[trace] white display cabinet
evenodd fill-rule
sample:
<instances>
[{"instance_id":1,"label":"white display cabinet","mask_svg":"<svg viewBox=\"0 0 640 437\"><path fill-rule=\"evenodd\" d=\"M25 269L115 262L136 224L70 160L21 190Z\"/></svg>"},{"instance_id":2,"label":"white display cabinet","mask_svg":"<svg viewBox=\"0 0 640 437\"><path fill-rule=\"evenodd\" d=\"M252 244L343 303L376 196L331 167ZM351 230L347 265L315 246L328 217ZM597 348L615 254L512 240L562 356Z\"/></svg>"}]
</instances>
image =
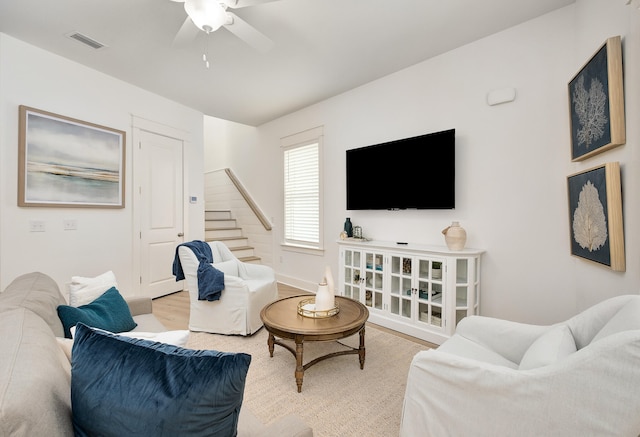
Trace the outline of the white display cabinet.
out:
<instances>
[{"instance_id":1,"label":"white display cabinet","mask_svg":"<svg viewBox=\"0 0 640 437\"><path fill-rule=\"evenodd\" d=\"M452 335L458 322L466 316L479 313L480 289L480 265L482 250L466 249L459 251L450 251L446 247L409 244L401 245L392 242L351 240L339 240L340 258L338 291L341 295L357 300L366 305L370 312L369 321L439 345Z\"/></svg>"}]
</instances>

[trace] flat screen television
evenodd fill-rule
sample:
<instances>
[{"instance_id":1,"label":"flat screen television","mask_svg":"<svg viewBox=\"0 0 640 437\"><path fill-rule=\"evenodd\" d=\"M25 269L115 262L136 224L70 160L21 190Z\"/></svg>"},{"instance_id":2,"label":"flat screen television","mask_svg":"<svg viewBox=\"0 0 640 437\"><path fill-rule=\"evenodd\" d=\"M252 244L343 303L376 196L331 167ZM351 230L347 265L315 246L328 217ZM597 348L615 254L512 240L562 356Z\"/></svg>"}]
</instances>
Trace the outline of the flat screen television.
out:
<instances>
[{"instance_id":1,"label":"flat screen television","mask_svg":"<svg viewBox=\"0 0 640 437\"><path fill-rule=\"evenodd\" d=\"M455 205L455 129L442 131L349 150L346 151L346 210L385 210L408 209L453 209Z\"/></svg>"}]
</instances>

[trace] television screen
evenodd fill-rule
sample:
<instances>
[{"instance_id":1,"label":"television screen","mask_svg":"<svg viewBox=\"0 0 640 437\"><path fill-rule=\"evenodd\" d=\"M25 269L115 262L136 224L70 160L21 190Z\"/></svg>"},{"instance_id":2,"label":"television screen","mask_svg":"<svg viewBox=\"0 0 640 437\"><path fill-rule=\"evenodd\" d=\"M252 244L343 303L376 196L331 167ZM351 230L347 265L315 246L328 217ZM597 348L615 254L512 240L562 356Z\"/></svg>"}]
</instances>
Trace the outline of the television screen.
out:
<instances>
[{"instance_id":1,"label":"television screen","mask_svg":"<svg viewBox=\"0 0 640 437\"><path fill-rule=\"evenodd\" d=\"M346 194L347 210L411 209L453 209L455 205L455 129L448 130L354 149L346 150Z\"/></svg>"}]
</instances>

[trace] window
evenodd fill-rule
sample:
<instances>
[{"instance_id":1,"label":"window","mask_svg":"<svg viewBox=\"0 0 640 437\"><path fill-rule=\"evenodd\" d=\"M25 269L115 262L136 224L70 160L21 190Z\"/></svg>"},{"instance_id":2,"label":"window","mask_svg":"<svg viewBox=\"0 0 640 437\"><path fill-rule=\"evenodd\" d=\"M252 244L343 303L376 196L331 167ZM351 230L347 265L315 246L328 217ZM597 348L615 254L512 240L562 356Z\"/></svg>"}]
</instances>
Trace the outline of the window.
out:
<instances>
[{"instance_id":1,"label":"window","mask_svg":"<svg viewBox=\"0 0 640 437\"><path fill-rule=\"evenodd\" d=\"M323 249L322 241L321 204L321 152L322 128L317 128L282 139L284 163L284 245L310 249Z\"/></svg>"}]
</instances>

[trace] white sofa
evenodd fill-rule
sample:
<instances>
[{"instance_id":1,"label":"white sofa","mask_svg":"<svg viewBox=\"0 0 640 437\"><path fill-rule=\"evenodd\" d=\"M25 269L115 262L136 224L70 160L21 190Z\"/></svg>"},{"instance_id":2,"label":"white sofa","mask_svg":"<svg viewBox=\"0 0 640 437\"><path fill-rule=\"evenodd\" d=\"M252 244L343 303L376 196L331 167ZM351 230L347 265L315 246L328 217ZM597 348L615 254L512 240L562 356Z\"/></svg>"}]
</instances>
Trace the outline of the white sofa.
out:
<instances>
[{"instance_id":1,"label":"white sofa","mask_svg":"<svg viewBox=\"0 0 640 437\"><path fill-rule=\"evenodd\" d=\"M224 289L219 300L215 301L199 300L198 275L198 269L200 262L194 252L187 246L178 246L178 255L187 284L190 297L190 309L189 330L230 335L251 335L263 326L260 316L261 309L278 298L277 283L273 269L264 265L245 263L238 260L224 243L218 241L208 242L213 256L213 266L224 273Z\"/></svg>"},{"instance_id":2,"label":"white sofa","mask_svg":"<svg viewBox=\"0 0 640 437\"><path fill-rule=\"evenodd\" d=\"M54 280L46 274L34 272L17 277L0 295L0 386L0 436L35 436L68 437L74 436L70 394L71 376L71 364L60 342L63 336L63 327L56 311L57 306L67 304ZM264 424L247 409L242 407L238 424L238 437L313 437L313 431L295 414L288 415L268 425ZM148 298L134 298L127 301L134 320L138 325L134 331L158 332L166 329L152 313L152 301Z\"/></svg>"},{"instance_id":3,"label":"white sofa","mask_svg":"<svg viewBox=\"0 0 640 437\"><path fill-rule=\"evenodd\" d=\"M549 326L530 325L481 316L471 316L462 320L453 336L438 348L420 352L414 357L409 371L402 415L400 435L404 437L425 436L596 436L635 437L640 435L640 296L628 295L608 299L561 323Z\"/></svg>"}]
</instances>

